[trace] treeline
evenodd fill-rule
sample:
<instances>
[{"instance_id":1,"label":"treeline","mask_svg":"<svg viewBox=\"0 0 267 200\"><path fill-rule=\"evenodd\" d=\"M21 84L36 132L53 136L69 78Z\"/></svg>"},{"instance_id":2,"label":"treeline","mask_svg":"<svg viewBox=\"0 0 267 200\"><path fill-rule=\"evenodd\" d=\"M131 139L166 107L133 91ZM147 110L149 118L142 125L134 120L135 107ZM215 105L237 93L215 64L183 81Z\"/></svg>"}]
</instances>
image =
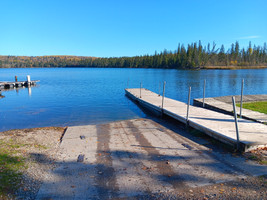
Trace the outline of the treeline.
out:
<instances>
[{"instance_id":1,"label":"treeline","mask_svg":"<svg viewBox=\"0 0 267 200\"><path fill-rule=\"evenodd\" d=\"M191 44L186 47L182 44L179 44L177 50L173 51L165 51L158 53L156 51L154 55L148 55L129 57L117 57L103 58L91 57L69 56L38 56L34 57L18 56L0 56L0 67L5 68L15 68L38 67L105 67L116 68L114 67L123 68L156 68L189 69L193 69L204 68L210 66L267 66L267 46L265 42L263 46L252 46L250 41L248 48L240 48L238 41L230 46L232 47L226 50L223 44L220 48L217 48L215 43L203 46L200 41Z\"/></svg>"}]
</instances>

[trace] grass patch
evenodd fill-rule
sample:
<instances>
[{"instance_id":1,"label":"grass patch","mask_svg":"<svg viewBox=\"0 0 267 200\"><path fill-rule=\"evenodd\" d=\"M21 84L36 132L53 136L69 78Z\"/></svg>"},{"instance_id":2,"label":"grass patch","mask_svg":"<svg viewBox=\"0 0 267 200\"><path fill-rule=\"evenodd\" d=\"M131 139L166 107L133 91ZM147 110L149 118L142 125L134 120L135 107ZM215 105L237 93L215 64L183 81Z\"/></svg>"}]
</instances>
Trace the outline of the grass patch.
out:
<instances>
[{"instance_id":1,"label":"grass patch","mask_svg":"<svg viewBox=\"0 0 267 200\"><path fill-rule=\"evenodd\" d=\"M259 161L259 163L263 165L267 165L267 160L263 160Z\"/></svg>"},{"instance_id":2,"label":"grass patch","mask_svg":"<svg viewBox=\"0 0 267 200\"><path fill-rule=\"evenodd\" d=\"M260 112L266 114L267 114L267 101L263 101L265 102L255 102L247 103L243 103L242 107L246 109L247 109ZM239 107L240 107L240 103L237 103L239 104L235 104Z\"/></svg>"},{"instance_id":3,"label":"grass patch","mask_svg":"<svg viewBox=\"0 0 267 200\"><path fill-rule=\"evenodd\" d=\"M267 160L262 157L262 156L254 154L255 155L250 155L246 156L247 158L247 159L255 161L262 165L267 165Z\"/></svg>"},{"instance_id":4,"label":"grass patch","mask_svg":"<svg viewBox=\"0 0 267 200\"><path fill-rule=\"evenodd\" d=\"M11 156L7 154L4 154L0 153L0 198L4 198L10 194L14 193L18 188L20 185L22 177L22 173L20 170L25 167L24 163L24 159L18 156Z\"/></svg>"},{"instance_id":5,"label":"grass patch","mask_svg":"<svg viewBox=\"0 0 267 200\"><path fill-rule=\"evenodd\" d=\"M25 160L22 156L18 156L19 152L19 148L24 145L15 143L13 140L3 141L5 140L0 140L0 198L3 199L8 199L8 195L10 198L10 194L12 194L17 190L20 185L22 178L22 170L26 168Z\"/></svg>"}]
</instances>

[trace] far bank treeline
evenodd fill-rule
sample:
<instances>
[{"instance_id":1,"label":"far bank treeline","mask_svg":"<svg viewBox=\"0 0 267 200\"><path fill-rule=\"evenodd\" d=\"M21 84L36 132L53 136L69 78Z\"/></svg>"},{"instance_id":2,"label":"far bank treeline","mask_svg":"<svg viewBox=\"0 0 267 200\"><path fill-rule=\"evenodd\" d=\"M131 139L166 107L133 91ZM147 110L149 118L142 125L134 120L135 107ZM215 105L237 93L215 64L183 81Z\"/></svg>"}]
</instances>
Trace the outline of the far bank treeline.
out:
<instances>
[{"instance_id":1,"label":"far bank treeline","mask_svg":"<svg viewBox=\"0 0 267 200\"><path fill-rule=\"evenodd\" d=\"M226 50L223 45L219 48L217 48L215 43L206 46L202 46L201 41L190 44L186 47L179 44L177 50L173 51L164 50L163 52L157 53L156 51L154 55L148 55L129 57L119 57L103 58L91 57L69 56L38 56L34 57L20 56L0 56L0 68L19 68L38 67L42 68L57 67L89 67L132 68L148 68L193 69L207 68L211 66L220 68L221 67L230 66L235 67L263 66L267 66L267 46L265 42L263 46L252 46L250 41L248 48L243 48L241 49L238 42L232 44L230 49Z\"/></svg>"}]
</instances>

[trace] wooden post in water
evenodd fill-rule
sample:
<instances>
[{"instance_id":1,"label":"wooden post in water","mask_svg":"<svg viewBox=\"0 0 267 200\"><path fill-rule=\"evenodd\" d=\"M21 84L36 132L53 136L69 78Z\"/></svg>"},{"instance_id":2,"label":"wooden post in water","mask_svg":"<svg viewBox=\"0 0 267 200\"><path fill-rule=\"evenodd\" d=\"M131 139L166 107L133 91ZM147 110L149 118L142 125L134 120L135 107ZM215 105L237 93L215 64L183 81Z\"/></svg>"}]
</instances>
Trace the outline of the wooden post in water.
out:
<instances>
[{"instance_id":1,"label":"wooden post in water","mask_svg":"<svg viewBox=\"0 0 267 200\"><path fill-rule=\"evenodd\" d=\"M162 101L162 114L163 112L164 98L165 94L165 87L166 81L164 81L163 88Z\"/></svg>"},{"instance_id":2,"label":"wooden post in water","mask_svg":"<svg viewBox=\"0 0 267 200\"><path fill-rule=\"evenodd\" d=\"M240 118L242 118L242 109L243 99L243 95L244 83L244 79L242 79L241 92L240 106Z\"/></svg>"},{"instance_id":3,"label":"wooden post in water","mask_svg":"<svg viewBox=\"0 0 267 200\"><path fill-rule=\"evenodd\" d=\"M189 87L188 98L187 110L186 121L186 125L188 125L189 113L190 100L191 92L191 87Z\"/></svg>"},{"instance_id":4,"label":"wooden post in water","mask_svg":"<svg viewBox=\"0 0 267 200\"><path fill-rule=\"evenodd\" d=\"M27 85L29 86L31 83L30 75L27 75Z\"/></svg>"},{"instance_id":5,"label":"wooden post in water","mask_svg":"<svg viewBox=\"0 0 267 200\"><path fill-rule=\"evenodd\" d=\"M239 134L238 125L238 121L237 117L236 108L235 98L233 95L232 99L233 107L235 122L236 131L237 145L237 151L239 148Z\"/></svg>"},{"instance_id":6,"label":"wooden post in water","mask_svg":"<svg viewBox=\"0 0 267 200\"><path fill-rule=\"evenodd\" d=\"M203 93L203 109L205 106L205 91L206 83L206 79L204 80Z\"/></svg>"}]
</instances>

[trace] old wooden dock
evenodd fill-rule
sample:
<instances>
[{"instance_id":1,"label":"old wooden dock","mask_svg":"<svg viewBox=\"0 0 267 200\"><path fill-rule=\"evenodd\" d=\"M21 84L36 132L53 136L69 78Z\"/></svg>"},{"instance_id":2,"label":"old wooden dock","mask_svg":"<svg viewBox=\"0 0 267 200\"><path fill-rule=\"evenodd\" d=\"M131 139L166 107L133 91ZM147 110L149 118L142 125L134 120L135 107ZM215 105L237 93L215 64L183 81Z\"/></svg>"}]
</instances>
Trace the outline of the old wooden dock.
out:
<instances>
[{"instance_id":1,"label":"old wooden dock","mask_svg":"<svg viewBox=\"0 0 267 200\"><path fill-rule=\"evenodd\" d=\"M141 89L126 89L125 91L127 96L135 101L148 108L154 111L160 112L188 125L189 126L203 132L220 141L231 145L236 146L237 142L235 122L234 117L232 116L217 112L203 108L193 106L189 106L189 117L187 121L187 104L179 101L164 97L164 104L162 104L162 97L155 93L146 89ZM240 140L239 147L241 151L246 151L260 147L267 146L267 126L256 122L243 119L238 119L239 139Z\"/></svg>"},{"instance_id":2,"label":"old wooden dock","mask_svg":"<svg viewBox=\"0 0 267 200\"><path fill-rule=\"evenodd\" d=\"M15 82L5 81L0 82L0 89L7 89L14 88L25 87L34 85L38 82L40 81L38 80L33 80L31 81L19 81Z\"/></svg>"}]
</instances>

